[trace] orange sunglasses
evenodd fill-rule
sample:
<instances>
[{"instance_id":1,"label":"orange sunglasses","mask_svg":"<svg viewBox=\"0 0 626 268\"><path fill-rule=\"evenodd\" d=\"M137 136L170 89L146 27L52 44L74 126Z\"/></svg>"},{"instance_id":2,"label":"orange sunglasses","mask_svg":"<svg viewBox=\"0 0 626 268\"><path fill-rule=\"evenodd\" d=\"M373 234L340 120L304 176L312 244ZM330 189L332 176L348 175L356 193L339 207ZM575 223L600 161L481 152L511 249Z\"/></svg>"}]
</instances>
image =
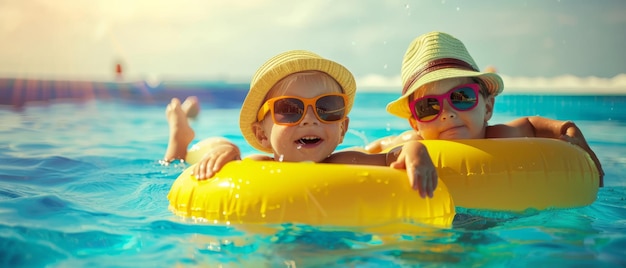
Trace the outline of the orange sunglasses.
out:
<instances>
[{"instance_id":1,"label":"orange sunglasses","mask_svg":"<svg viewBox=\"0 0 626 268\"><path fill-rule=\"evenodd\" d=\"M347 94L332 93L318 96L314 98L304 98L292 96L284 96L268 99L262 106L257 115L257 120L261 121L269 111L271 112L272 118L275 124L282 125L291 126L299 124L303 119L307 109L310 105L315 112L315 116L323 123L332 123L341 120L346 117L345 108L347 101Z\"/></svg>"}]
</instances>

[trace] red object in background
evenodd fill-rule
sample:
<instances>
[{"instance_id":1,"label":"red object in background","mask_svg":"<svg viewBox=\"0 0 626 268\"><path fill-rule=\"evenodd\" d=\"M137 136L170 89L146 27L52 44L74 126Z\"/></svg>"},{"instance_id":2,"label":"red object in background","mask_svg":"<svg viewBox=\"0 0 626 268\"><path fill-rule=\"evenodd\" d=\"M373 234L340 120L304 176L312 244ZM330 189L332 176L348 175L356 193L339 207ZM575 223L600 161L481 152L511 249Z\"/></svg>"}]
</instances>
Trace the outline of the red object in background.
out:
<instances>
[{"instance_id":1,"label":"red object in background","mask_svg":"<svg viewBox=\"0 0 626 268\"><path fill-rule=\"evenodd\" d=\"M116 66L115 71L118 76L122 74L122 67L120 63L117 63Z\"/></svg>"}]
</instances>

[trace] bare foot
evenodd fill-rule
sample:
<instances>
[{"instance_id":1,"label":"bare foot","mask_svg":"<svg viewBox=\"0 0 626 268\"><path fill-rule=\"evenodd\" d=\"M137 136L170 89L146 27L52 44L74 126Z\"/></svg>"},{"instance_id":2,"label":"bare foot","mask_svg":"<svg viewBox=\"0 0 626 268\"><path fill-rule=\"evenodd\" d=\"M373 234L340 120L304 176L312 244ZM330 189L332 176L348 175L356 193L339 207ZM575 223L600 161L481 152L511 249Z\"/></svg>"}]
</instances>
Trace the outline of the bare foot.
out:
<instances>
[{"instance_id":1,"label":"bare foot","mask_svg":"<svg viewBox=\"0 0 626 268\"><path fill-rule=\"evenodd\" d=\"M167 149L163 160L169 161L177 159L185 159L188 147L195 135L194 131L189 124L186 113L183 110L179 99L173 98L166 108L165 112L169 127L170 135Z\"/></svg>"},{"instance_id":2,"label":"bare foot","mask_svg":"<svg viewBox=\"0 0 626 268\"><path fill-rule=\"evenodd\" d=\"M184 112L188 118L196 118L199 113L200 108L198 100L196 96L188 96L182 104L181 107Z\"/></svg>"}]
</instances>

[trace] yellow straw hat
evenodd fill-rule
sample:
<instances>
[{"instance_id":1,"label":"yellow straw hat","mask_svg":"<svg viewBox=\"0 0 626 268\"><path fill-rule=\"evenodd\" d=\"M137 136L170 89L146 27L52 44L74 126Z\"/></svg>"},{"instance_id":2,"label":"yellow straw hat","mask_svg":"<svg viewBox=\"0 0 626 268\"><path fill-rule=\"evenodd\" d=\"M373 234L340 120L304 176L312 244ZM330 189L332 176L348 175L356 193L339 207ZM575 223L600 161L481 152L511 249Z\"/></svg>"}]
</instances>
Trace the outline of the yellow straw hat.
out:
<instances>
[{"instance_id":1,"label":"yellow straw hat","mask_svg":"<svg viewBox=\"0 0 626 268\"><path fill-rule=\"evenodd\" d=\"M351 72L341 65L311 52L303 50L293 50L278 54L267 61L259 68L251 80L250 89L242 105L240 116L240 128L244 138L253 147L263 152L272 153L271 148L266 148L261 145L254 134L252 126L257 120L257 114L271 88L282 79L289 75L300 72L307 71L320 71L326 73L336 80L341 87L348 98L348 102L346 105L346 115L350 112L353 104L356 90L356 83Z\"/></svg>"},{"instance_id":2,"label":"yellow straw hat","mask_svg":"<svg viewBox=\"0 0 626 268\"><path fill-rule=\"evenodd\" d=\"M448 34L440 32L430 32L416 38L409 46L404 56L402 65L401 74L403 88L401 97L389 103L386 108L389 113L404 118L409 118L412 116L408 104L408 97L423 85L433 82L449 78L466 77L475 77L481 79L485 84L490 95L496 96L503 91L503 83L501 77L495 73L485 72L480 72L478 67L462 42L454 37Z\"/></svg>"}]
</instances>

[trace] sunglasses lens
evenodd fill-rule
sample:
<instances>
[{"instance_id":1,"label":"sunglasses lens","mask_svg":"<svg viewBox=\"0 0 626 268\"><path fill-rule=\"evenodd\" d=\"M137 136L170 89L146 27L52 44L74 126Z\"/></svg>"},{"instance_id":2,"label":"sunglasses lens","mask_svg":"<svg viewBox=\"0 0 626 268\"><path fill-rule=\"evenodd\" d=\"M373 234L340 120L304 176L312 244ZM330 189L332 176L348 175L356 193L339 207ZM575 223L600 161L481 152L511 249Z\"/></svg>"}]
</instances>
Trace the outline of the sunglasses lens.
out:
<instances>
[{"instance_id":1,"label":"sunglasses lens","mask_svg":"<svg viewBox=\"0 0 626 268\"><path fill-rule=\"evenodd\" d=\"M315 105L316 107L316 112L318 116L321 120L331 122L340 120L344 118L345 114L345 105L344 98L340 96L331 95L327 96L321 98L317 100Z\"/></svg>"},{"instance_id":2,"label":"sunglasses lens","mask_svg":"<svg viewBox=\"0 0 626 268\"><path fill-rule=\"evenodd\" d=\"M468 110L474 107L477 103L477 99L476 92L471 88L467 87L463 87L455 90L456 91L451 92L450 96L450 100L455 109L462 111Z\"/></svg>"},{"instance_id":3,"label":"sunglasses lens","mask_svg":"<svg viewBox=\"0 0 626 268\"><path fill-rule=\"evenodd\" d=\"M433 120L439 113L441 108L439 101L435 98L423 98L417 100L414 105L415 114L417 115L417 119L424 122Z\"/></svg>"},{"instance_id":4,"label":"sunglasses lens","mask_svg":"<svg viewBox=\"0 0 626 268\"><path fill-rule=\"evenodd\" d=\"M304 103L300 100L293 98L284 98L286 99L281 99L274 102L274 118L275 122L280 123L293 123L299 121L302 117L304 113Z\"/></svg>"}]
</instances>

